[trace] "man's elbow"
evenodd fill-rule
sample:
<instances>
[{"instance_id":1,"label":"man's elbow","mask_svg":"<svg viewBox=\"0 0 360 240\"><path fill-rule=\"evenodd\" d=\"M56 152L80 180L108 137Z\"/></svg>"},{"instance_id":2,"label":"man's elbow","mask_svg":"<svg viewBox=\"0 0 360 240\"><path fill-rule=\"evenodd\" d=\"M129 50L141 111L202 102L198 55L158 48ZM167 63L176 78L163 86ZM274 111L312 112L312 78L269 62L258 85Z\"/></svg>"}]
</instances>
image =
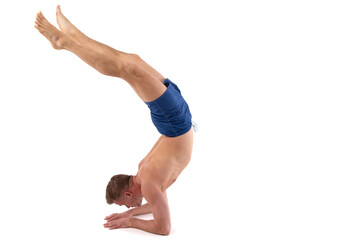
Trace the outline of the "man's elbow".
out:
<instances>
[{"instance_id":1,"label":"man's elbow","mask_svg":"<svg viewBox=\"0 0 360 240\"><path fill-rule=\"evenodd\" d=\"M170 234L171 230L171 228L167 229L164 229L159 232L160 235L168 236Z\"/></svg>"},{"instance_id":2,"label":"man's elbow","mask_svg":"<svg viewBox=\"0 0 360 240\"><path fill-rule=\"evenodd\" d=\"M166 236L170 234L171 230L171 224L169 223L165 224L164 224L159 227L159 233L160 235L164 235Z\"/></svg>"}]
</instances>

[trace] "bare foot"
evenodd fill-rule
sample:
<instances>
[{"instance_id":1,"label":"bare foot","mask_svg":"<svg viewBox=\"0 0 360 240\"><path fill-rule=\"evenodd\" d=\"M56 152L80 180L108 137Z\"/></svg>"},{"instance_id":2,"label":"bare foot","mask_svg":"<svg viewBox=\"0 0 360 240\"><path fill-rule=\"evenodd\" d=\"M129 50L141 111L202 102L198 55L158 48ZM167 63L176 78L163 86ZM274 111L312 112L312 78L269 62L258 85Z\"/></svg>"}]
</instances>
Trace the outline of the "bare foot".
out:
<instances>
[{"instance_id":1,"label":"bare foot","mask_svg":"<svg viewBox=\"0 0 360 240\"><path fill-rule=\"evenodd\" d=\"M80 31L64 16L61 10L60 5L58 5L57 8L56 17L57 15L57 22L62 32L75 39L75 33Z\"/></svg>"},{"instance_id":2,"label":"bare foot","mask_svg":"<svg viewBox=\"0 0 360 240\"><path fill-rule=\"evenodd\" d=\"M56 49L64 49L69 40L67 36L47 21L47 20L43 15L41 11L37 14L37 15L35 23L35 28L39 30L39 32L49 40L52 46Z\"/></svg>"}]
</instances>

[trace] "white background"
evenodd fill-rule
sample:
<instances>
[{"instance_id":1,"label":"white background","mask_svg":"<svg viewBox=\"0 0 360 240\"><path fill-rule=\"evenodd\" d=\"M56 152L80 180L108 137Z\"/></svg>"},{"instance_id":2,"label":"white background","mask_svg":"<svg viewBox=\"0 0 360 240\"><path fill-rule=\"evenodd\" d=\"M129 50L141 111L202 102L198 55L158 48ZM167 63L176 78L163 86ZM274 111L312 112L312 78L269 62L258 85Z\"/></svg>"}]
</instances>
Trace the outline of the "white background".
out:
<instances>
[{"instance_id":1,"label":"white background","mask_svg":"<svg viewBox=\"0 0 360 240\"><path fill-rule=\"evenodd\" d=\"M189 105L199 130L196 134L192 161L168 192L172 221L172 232L168 239L211 237L227 239L360 239L360 178L359 174L360 146L360 82L360 33L360 8L355 1L278 1L177 1L161 0L105 1L36 0L32 1L7 1L1 4L0 74L0 239L143 239L160 237L133 229L109 230L103 228L104 216L127 209L105 203L105 187L111 176L119 173L136 174L137 164L148 152L159 136L151 122L148 108L123 80L100 75L70 52L54 50L44 37L33 27L36 13L41 9L50 22L56 24L56 5L61 4L63 13L84 33L119 50L138 54L165 76L177 83Z\"/></svg>"}]
</instances>

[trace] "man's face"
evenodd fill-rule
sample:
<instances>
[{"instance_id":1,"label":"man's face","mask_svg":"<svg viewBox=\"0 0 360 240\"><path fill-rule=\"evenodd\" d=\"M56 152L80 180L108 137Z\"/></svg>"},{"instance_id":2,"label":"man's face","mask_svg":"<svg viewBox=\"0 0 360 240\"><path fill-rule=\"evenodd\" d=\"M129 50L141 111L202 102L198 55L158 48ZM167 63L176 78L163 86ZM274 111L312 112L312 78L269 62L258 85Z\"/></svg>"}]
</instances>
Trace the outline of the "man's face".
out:
<instances>
[{"instance_id":1,"label":"man's face","mask_svg":"<svg viewBox=\"0 0 360 240\"><path fill-rule=\"evenodd\" d=\"M126 205L125 206L128 208L133 207L137 207L141 206L142 202L142 196L136 196L132 194L128 195L126 195L120 198L116 201L114 201L114 203L120 206Z\"/></svg>"}]
</instances>

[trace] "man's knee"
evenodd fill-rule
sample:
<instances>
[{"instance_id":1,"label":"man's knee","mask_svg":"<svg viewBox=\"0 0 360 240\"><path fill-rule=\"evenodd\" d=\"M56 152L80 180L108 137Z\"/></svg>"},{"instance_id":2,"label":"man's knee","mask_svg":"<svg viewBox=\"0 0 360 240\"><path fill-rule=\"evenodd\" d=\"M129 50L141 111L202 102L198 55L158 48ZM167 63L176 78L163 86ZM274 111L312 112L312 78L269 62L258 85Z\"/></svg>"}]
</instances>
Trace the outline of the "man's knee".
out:
<instances>
[{"instance_id":1,"label":"man's knee","mask_svg":"<svg viewBox=\"0 0 360 240\"><path fill-rule=\"evenodd\" d=\"M118 57L111 57L104 60L99 61L96 65L96 69L101 73L105 75L123 78L124 80L128 81L132 81L135 79L144 77L144 70L140 67L140 63L141 59L137 54L126 54Z\"/></svg>"},{"instance_id":2,"label":"man's knee","mask_svg":"<svg viewBox=\"0 0 360 240\"><path fill-rule=\"evenodd\" d=\"M141 59L139 55L135 54L128 54L129 59L130 59L135 62L139 61Z\"/></svg>"},{"instance_id":3,"label":"man's knee","mask_svg":"<svg viewBox=\"0 0 360 240\"><path fill-rule=\"evenodd\" d=\"M144 73L144 70L141 68L140 63L141 59L138 55L134 54L128 54L127 58L122 62L122 70L123 74L131 78L139 78L143 77Z\"/></svg>"}]
</instances>

